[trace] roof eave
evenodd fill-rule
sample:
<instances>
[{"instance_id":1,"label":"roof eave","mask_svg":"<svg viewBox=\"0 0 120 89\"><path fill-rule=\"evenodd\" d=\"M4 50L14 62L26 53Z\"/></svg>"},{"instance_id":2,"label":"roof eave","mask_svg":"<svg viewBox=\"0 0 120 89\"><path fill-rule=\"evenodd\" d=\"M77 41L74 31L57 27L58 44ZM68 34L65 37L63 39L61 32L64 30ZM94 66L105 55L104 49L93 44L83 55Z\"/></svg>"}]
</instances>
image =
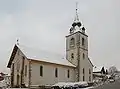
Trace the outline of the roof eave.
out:
<instances>
[{"instance_id":1,"label":"roof eave","mask_svg":"<svg viewBox=\"0 0 120 89\"><path fill-rule=\"evenodd\" d=\"M8 63L7 68L10 68L13 60L17 51L18 48L16 44L15 45L14 47L11 55Z\"/></svg>"},{"instance_id":2,"label":"roof eave","mask_svg":"<svg viewBox=\"0 0 120 89\"><path fill-rule=\"evenodd\" d=\"M68 37L74 34L79 33L80 33L85 36L88 37L88 35L86 35L86 34L79 31L75 32L75 33L65 36Z\"/></svg>"},{"instance_id":3,"label":"roof eave","mask_svg":"<svg viewBox=\"0 0 120 89\"><path fill-rule=\"evenodd\" d=\"M91 61L89 57L88 59L91 64L93 68L94 67L93 63Z\"/></svg>"},{"instance_id":4,"label":"roof eave","mask_svg":"<svg viewBox=\"0 0 120 89\"><path fill-rule=\"evenodd\" d=\"M28 60L35 61L47 63L59 65L71 67L76 68L76 66L68 65L67 65L56 63L49 62L38 60L28 58L30 59Z\"/></svg>"}]
</instances>

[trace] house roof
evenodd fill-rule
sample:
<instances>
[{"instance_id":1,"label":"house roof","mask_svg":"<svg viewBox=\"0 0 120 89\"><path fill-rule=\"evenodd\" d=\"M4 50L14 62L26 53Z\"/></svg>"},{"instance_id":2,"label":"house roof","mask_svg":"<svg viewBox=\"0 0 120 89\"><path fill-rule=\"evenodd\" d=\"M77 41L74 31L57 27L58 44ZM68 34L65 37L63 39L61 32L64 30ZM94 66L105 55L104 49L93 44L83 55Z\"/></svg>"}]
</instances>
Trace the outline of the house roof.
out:
<instances>
[{"instance_id":1,"label":"house roof","mask_svg":"<svg viewBox=\"0 0 120 89\"><path fill-rule=\"evenodd\" d=\"M105 72L106 70L108 69L103 66L98 66L94 68L93 67L93 72L101 72L103 67L104 67Z\"/></svg>"},{"instance_id":2,"label":"house roof","mask_svg":"<svg viewBox=\"0 0 120 89\"><path fill-rule=\"evenodd\" d=\"M94 68L93 67L93 72L101 72L102 66L98 66Z\"/></svg>"},{"instance_id":3,"label":"house roof","mask_svg":"<svg viewBox=\"0 0 120 89\"><path fill-rule=\"evenodd\" d=\"M29 59L35 60L34 59L36 60L45 62L50 63L58 64L67 66L76 67L76 66L71 63L62 56L57 54L53 54L53 53L41 50L28 47L21 45L15 45L12 53L10 59L11 61L9 61L8 66L9 68L11 64L12 63L10 63L14 58L16 51L16 46L18 50L18 48L19 48L25 56Z\"/></svg>"}]
</instances>

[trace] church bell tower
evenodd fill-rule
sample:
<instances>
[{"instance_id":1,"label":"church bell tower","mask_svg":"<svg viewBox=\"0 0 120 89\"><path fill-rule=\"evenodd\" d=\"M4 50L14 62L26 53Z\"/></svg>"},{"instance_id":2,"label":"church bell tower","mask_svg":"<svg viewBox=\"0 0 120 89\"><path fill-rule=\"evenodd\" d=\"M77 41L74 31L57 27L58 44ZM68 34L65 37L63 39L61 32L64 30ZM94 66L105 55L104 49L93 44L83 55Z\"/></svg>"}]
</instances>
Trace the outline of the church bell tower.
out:
<instances>
[{"instance_id":1,"label":"church bell tower","mask_svg":"<svg viewBox=\"0 0 120 89\"><path fill-rule=\"evenodd\" d=\"M77 6L76 4L76 15L71 27L69 31L69 35L66 36L66 58L68 61L76 66L76 77L75 81L78 81L85 80L83 76L86 76L84 75L83 74L83 70L85 65L84 65L86 61L86 60L88 57L88 36L86 34L84 26L82 25L79 19L77 9L78 11Z\"/></svg>"}]
</instances>

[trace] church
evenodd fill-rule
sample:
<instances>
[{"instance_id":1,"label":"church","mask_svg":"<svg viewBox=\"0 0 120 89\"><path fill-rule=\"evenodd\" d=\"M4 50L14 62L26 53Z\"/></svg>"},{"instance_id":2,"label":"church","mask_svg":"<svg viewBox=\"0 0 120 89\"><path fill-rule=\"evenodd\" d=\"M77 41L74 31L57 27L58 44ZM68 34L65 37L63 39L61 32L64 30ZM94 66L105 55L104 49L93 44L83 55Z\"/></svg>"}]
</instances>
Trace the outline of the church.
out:
<instances>
[{"instance_id":1,"label":"church","mask_svg":"<svg viewBox=\"0 0 120 89\"><path fill-rule=\"evenodd\" d=\"M77 8L76 11L76 15L74 20L72 24L70 30L69 28L69 33L66 37L66 57L64 58L60 57L62 56L57 56L52 54L41 52L38 49L36 50L16 43L12 51L7 67L10 68L11 76L11 87L16 87L27 86L25 87L35 86L52 85L59 82L74 82L83 81L92 82L93 76L93 65L88 56L88 35L86 34L86 30L79 20L77 12Z\"/></svg>"}]
</instances>

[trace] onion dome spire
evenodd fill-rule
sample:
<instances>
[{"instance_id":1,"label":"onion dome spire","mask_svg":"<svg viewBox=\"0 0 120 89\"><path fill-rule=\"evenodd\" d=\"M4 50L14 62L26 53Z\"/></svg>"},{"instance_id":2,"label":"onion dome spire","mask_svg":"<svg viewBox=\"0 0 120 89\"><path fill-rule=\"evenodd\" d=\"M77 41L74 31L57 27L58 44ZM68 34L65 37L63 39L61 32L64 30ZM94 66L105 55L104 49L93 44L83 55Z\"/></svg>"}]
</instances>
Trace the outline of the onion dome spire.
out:
<instances>
[{"instance_id":1,"label":"onion dome spire","mask_svg":"<svg viewBox=\"0 0 120 89\"><path fill-rule=\"evenodd\" d=\"M80 20L79 22L78 10L78 2L76 2L76 13L74 21L72 25L73 27L77 26L80 27L81 25Z\"/></svg>"},{"instance_id":2,"label":"onion dome spire","mask_svg":"<svg viewBox=\"0 0 120 89\"><path fill-rule=\"evenodd\" d=\"M80 31L82 25L80 21L79 22L78 9L77 5L78 7L78 2L76 2L76 10L75 8L76 12L75 17L73 23L72 22L72 27L70 29L70 34L74 33L74 31L78 31L76 29L76 25Z\"/></svg>"},{"instance_id":3,"label":"onion dome spire","mask_svg":"<svg viewBox=\"0 0 120 89\"><path fill-rule=\"evenodd\" d=\"M76 2L76 15L74 21L75 22L79 22L78 11L78 2Z\"/></svg>"}]
</instances>

